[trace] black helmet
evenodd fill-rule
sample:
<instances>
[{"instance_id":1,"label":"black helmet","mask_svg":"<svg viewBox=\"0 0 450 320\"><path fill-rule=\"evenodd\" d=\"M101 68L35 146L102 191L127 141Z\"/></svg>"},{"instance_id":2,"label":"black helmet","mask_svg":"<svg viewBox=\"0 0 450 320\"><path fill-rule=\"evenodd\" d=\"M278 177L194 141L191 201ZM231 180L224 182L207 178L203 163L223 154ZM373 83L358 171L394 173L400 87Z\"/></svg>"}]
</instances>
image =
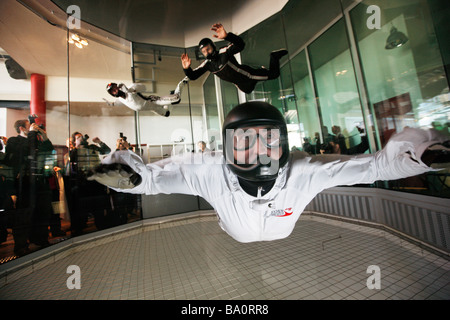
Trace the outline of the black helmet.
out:
<instances>
[{"instance_id":1,"label":"black helmet","mask_svg":"<svg viewBox=\"0 0 450 320\"><path fill-rule=\"evenodd\" d=\"M204 47L210 44L215 50L215 46L213 41L209 38L203 38L199 43L199 50L200 50Z\"/></svg>"},{"instance_id":2,"label":"black helmet","mask_svg":"<svg viewBox=\"0 0 450 320\"><path fill-rule=\"evenodd\" d=\"M256 101L241 104L233 108L226 117L223 124L223 151L227 165L236 175L246 180L253 181L263 181L274 180L278 175L279 169L287 163L289 156L289 148L286 122L282 114L277 108L270 104L265 102ZM268 162L269 157L258 155L258 159L252 164L240 163L234 156L234 150L239 150L235 144L235 137L238 132L236 129L259 127L257 126L268 126L268 130L277 129L277 138L275 142L281 149L280 159L276 161L271 160ZM244 135L244 140L249 144L256 141L262 136L258 133L252 138L252 133L247 133L251 130L240 130ZM273 146L266 140L266 148L271 149Z\"/></svg>"},{"instance_id":3,"label":"black helmet","mask_svg":"<svg viewBox=\"0 0 450 320\"><path fill-rule=\"evenodd\" d=\"M214 43L211 39L207 38L203 38L199 43L199 50L201 51L202 48L208 46L206 45L211 45L212 49L212 53L207 54L206 59L215 59L218 55L218 53L216 47Z\"/></svg>"},{"instance_id":4,"label":"black helmet","mask_svg":"<svg viewBox=\"0 0 450 320\"><path fill-rule=\"evenodd\" d=\"M111 94L111 95L116 97L119 95L116 95L112 94L111 90L115 85L117 88L117 84L115 83L109 83L106 88L107 92Z\"/></svg>"}]
</instances>

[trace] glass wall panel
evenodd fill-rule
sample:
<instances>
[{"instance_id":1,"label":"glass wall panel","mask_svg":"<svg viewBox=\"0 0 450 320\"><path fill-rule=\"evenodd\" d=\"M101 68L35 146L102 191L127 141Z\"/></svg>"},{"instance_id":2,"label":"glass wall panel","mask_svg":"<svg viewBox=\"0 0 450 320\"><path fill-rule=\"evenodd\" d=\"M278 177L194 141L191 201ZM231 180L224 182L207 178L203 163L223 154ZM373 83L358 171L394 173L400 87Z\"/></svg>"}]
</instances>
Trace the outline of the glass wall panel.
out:
<instances>
[{"instance_id":1,"label":"glass wall panel","mask_svg":"<svg viewBox=\"0 0 450 320\"><path fill-rule=\"evenodd\" d=\"M300 137L302 140L300 145L304 151L314 154L320 153L321 141L322 141L320 123L315 102L315 97L312 85L312 79L309 72L306 56L306 51L303 50L291 59L290 63L292 70L292 75L294 86L295 99L299 123ZM288 99L289 102L292 99Z\"/></svg>"},{"instance_id":2,"label":"glass wall panel","mask_svg":"<svg viewBox=\"0 0 450 320\"><path fill-rule=\"evenodd\" d=\"M97 166L106 157L117 149L123 150L130 149L144 156L143 149L138 147L135 112L125 100L111 95L106 89L109 84L116 83L123 95L131 96L134 89L144 95L150 94L153 88L145 84L140 87L135 87L131 71L132 61L130 47L123 48L89 37L87 30L74 28L69 34L70 39L68 55L69 85L66 92L69 97L69 128L70 138L67 134L62 136L70 139L70 148L65 157L66 162L64 178L67 204L70 215L70 235L76 236L121 225L141 218L140 195L132 195L116 192L94 181L87 180L87 173Z\"/></svg>"},{"instance_id":3,"label":"glass wall panel","mask_svg":"<svg viewBox=\"0 0 450 320\"><path fill-rule=\"evenodd\" d=\"M284 113L287 124L289 144L291 149L296 148L301 148L303 144L302 135L302 128L300 124L297 109L296 99L292 83L291 68L290 61L283 66L282 65L279 79L280 87L279 93L276 99L277 103L273 105L279 104L281 109Z\"/></svg>"},{"instance_id":4,"label":"glass wall panel","mask_svg":"<svg viewBox=\"0 0 450 320\"><path fill-rule=\"evenodd\" d=\"M448 85L440 52L428 7L424 1L412 1L387 7L383 3L375 1L370 3L379 6L381 10L381 28L369 30L364 19L367 15L365 11L368 5L364 1L351 11L351 15L360 54L368 91L373 112L377 119L376 123L382 147L393 132L401 131L405 126L415 126L424 127L433 125L440 126L447 121L449 110L444 107L448 90ZM386 49L386 42L391 34L398 37L405 36L403 45L390 49ZM401 106L394 112L385 108L388 103ZM438 101L444 99L444 104Z\"/></svg>"},{"instance_id":5,"label":"glass wall panel","mask_svg":"<svg viewBox=\"0 0 450 320\"><path fill-rule=\"evenodd\" d=\"M210 73L203 85L203 89L205 112L205 116L207 132L205 133L207 134L202 141L206 142L207 146L210 150L216 150L220 149L221 125L219 118L218 110L215 78L214 74Z\"/></svg>"},{"instance_id":6,"label":"glass wall panel","mask_svg":"<svg viewBox=\"0 0 450 320\"><path fill-rule=\"evenodd\" d=\"M355 153L354 148L358 146L361 142L360 132L364 126L362 111L350 52L348 42L344 21L341 19L330 28L308 47L311 64L318 101L322 127L322 135L325 153L339 153L346 154L350 152ZM333 142L332 146L327 143Z\"/></svg>"},{"instance_id":7,"label":"glass wall panel","mask_svg":"<svg viewBox=\"0 0 450 320\"><path fill-rule=\"evenodd\" d=\"M280 76L276 79L258 82L253 92L246 95L247 101L265 101L277 107L284 115L288 124L289 141L290 147L301 147L302 143L300 135L300 126L298 119L295 97L292 84L291 69L287 57L283 57L280 61ZM285 40L285 32L283 24L283 15L280 13L264 21L243 34L242 36L246 44L245 50L241 53L242 60L244 64L257 68L264 67L270 69L270 52L283 48L287 48Z\"/></svg>"},{"instance_id":8,"label":"glass wall panel","mask_svg":"<svg viewBox=\"0 0 450 320\"><path fill-rule=\"evenodd\" d=\"M65 30L53 26L17 1L3 1L0 5L1 16L0 49L0 147L0 263L16 258L58 242L70 235L70 225L71 221L64 192L64 156L67 152L66 141L68 136L67 89L67 34Z\"/></svg>"},{"instance_id":9,"label":"glass wall panel","mask_svg":"<svg viewBox=\"0 0 450 320\"><path fill-rule=\"evenodd\" d=\"M220 90L222 99L223 117L224 119L227 115L229 111L230 112L235 106L239 105L239 100L238 91L237 87L233 84L226 81L220 80ZM217 130L209 130L210 146L211 150L221 150L221 132ZM222 128L221 123L219 128Z\"/></svg>"},{"instance_id":10,"label":"glass wall panel","mask_svg":"<svg viewBox=\"0 0 450 320\"><path fill-rule=\"evenodd\" d=\"M140 86L145 85L147 90L142 93L146 96L156 96L159 100L155 102L158 106L151 110L139 111L138 116L139 140L142 148L142 155L145 162L154 162L170 156L195 151L195 144L201 135L202 120L202 109L198 103L191 103L189 93L191 88L188 83L181 82L185 77L180 64L180 56L186 50L178 48L141 44L134 44L134 74L135 80ZM171 104L168 99L177 91L181 91L181 101ZM169 102L164 104L165 99Z\"/></svg>"},{"instance_id":11,"label":"glass wall panel","mask_svg":"<svg viewBox=\"0 0 450 320\"><path fill-rule=\"evenodd\" d=\"M241 53L241 59L243 64L256 68L264 67L270 69L270 53L281 48L286 48L282 18L280 14L276 14L241 35L246 44L245 48ZM250 94L246 94L247 101L258 100L263 100L272 104L281 109L282 104L278 98L282 92L281 84L279 78L258 83L254 91ZM283 56L281 63L288 59Z\"/></svg>"},{"instance_id":12,"label":"glass wall panel","mask_svg":"<svg viewBox=\"0 0 450 320\"><path fill-rule=\"evenodd\" d=\"M228 82L221 80L220 82L221 86L222 104L223 104L224 116L226 116L231 109L239 104L238 90L236 86L229 82Z\"/></svg>"},{"instance_id":13,"label":"glass wall panel","mask_svg":"<svg viewBox=\"0 0 450 320\"><path fill-rule=\"evenodd\" d=\"M341 0L323 0L319 1L315 0L303 0L301 1L289 1L283 9L282 12L283 16L288 49L292 53L298 52L303 47L320 34L333 20L342 15L341 6Z\"/></svg>"},{"instance_id":14,"label":"glass wall panel","mask_svg":"<svg viewBox=\"0 0 450 320\"><path fill-rule=\"evenodd\" d=\"M183 85L180 102L165 107L168 117L144 108L140 111L107 92L107 84L123 84L122 91L131 93L134 88L144 99L170 96L184 76L180 63L180 54L191 49L134 44L91 26L66 30L66 4L58 8L52 4L52 25L44 17L50 10L37 14L41 8L30 8L9 0L7 5L1 6L1 20L9 29L1 29L0 43L2 58L0 99L0 133L1 138L0 159L1 186L0 213L6 212L0 218L0 241L12 244L0 252L1 258L14 254L20 256L67 238L116 226L141 219L143 215L141 196L116 192L86 178L86 173L114 150L127 148L139 154L146 164L168 156L196 150L196 142L208 137L205 123L204 100L201 82ZM28 144L33 143L33 162L24 154L17 160L18 148L14 147L17 134L14 124L19 120L24 120L19 131L23 132L22 146L29 152ZM30 113L36 113L35 122L43 128L30 130ZM199 207L195 198L183 200ZM25 138L27 131L39 132ZM8 38L6 34L15 34L19 38ZM214 96L214 109L217 116L217 103ZM154 198L146 202L153 206ZM39 46L33 39L40 39Z\"/></svg>"},{"instance_id":15,"label":"glass wall panel","mask_svg":"<svg viewBox=\"0 0 450 320\"><path fill-rule=\"evenodd\" d=\"M351 10L350 14L361 62L368 94L369 102L377 131L377 135L379 147L383 147L393 134L402 130L407 127L435 128L449 135L448 123L450 116L450 100L448 80L443 62L440 45L443 39L437 38L438 21L433 21L427 1L390 1L388 5L385 1L364 1ZM446 185L445 178L433 173L389 183L392 188L424 193L442 192ZM376 5L380 10L380 19L379 29L375 28L370 29L367 24L368 15L366 12L369 5ZM388 46L389 41L397 41L395 46ZM439 175L446 173L442 171Z\"/></svg>"}]
</instances>

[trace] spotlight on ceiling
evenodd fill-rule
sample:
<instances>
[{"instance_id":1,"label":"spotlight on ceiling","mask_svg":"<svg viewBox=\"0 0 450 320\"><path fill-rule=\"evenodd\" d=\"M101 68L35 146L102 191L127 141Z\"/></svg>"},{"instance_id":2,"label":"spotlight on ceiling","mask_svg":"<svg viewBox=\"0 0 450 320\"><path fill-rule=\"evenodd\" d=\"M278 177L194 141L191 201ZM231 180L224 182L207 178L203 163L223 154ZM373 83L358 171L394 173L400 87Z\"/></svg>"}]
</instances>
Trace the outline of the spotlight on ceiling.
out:
<instances>
[{"instance_id":1,"label":"spotlight on ceiling","mask_svg":"<svg viewBox=\"0 0 450 320\"><path fill-rule=\"evenodd\" d=\"M390 35L388 37L386 42L385 49L393 49L399 47L400 47L405 44L408 40L408 39L404 33L400 32L394 27L392 27L390 31Z\"/></svg>"},{"instance_id":2,"label":"spotlight on ceiling","mask_svg":"<svg viewBox=\"0 0 450 320\"><path fill-rule=\"evenodd\" d=\"M87 40L82 38L76 34L72 34L68 41L70 44L74 44L76 46L81 49L85 46L89 46L87 45L89 44Z\"/></svg>"}]
</instances>

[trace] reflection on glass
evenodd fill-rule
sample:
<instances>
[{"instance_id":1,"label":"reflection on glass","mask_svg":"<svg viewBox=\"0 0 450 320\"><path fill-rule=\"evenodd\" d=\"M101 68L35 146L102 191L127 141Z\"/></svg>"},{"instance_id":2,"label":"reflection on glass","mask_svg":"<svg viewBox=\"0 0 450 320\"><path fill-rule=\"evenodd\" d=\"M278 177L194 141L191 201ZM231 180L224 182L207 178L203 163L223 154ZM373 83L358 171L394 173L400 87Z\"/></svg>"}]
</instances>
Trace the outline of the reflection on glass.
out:
<instances>
[{"instance_id":1,"label":"reflection on glass","mask_svg":"<svg viewBox=\"0 0 450 320\"><path fill-rule=\"evenodd\" d=\"M192 89L191 83L182 83L184 76L179 59L185 49L141 44L133 44L134 80L141 85L145 85L147 90L143 95L150 98L152 106L157 106L160 111L156 113L150 110L138 112L138 133L144 162L154 162L175 155L180 155L195 150L196 135L198 135L197 124L202 122L201 108L198 101L190 100L190 93ZM175 95L181 91L180 99Z\"/></svg>"},{"instance_id":2,"label":"reflection on glass","mask_svg":"<svg viewBox=\"0 0 450 320\"><path fill-rule=\"evenodd\" d=\"M284 40L284 32L281 14L276 14L241 35L246 44L245 48L241 53L241 58L243 63L255 68L260 68L263 66L268 70L270 66L270 53L275 50L286 48L286 44ZM247 101L265 101L272 104L281 109L281 105L279 98L282 93L283 88L281 87L280 78L271 80L258 82L253 92L246 95ZM286 56L279 61L282 63L286 60Z\"/></svg>"},{"instance_id":3,"label":"reflection on glass","mask_svg":"<svg viewBox=\"0 0 450 320\"><path fill-rule=\"evenodd\" d=\"M378 142L380 147L384 146L392 135L408 127L434 128L449 136L450 98L447 76L442 61L440 44L447 42L436 37L441 34L438 20L433 20L430 11L438 11L442 9L436 2L431 8L427 2L413 0L407 2L393 1L388 7L384 1L363 1L350 11L350 15L362 67L372 113L377 131ZM419 176L388 183L391 188L416 192L441 194L448 186L445 175L449 172L442 171L438 177L435 173L426 174ZM369 5L377 5L380 9L381 22L380 29L369 29L366 24L367 15L366 10ZM402 45L386 48L386 42L395 41L399 44L403 37ZM394 28L403 34L391 34Z\"/></svg>"},{"instance_id":4,"label":"reflection on glass","mask_svg":"<svg viewBox=\"0 0 450 320\"><path fill-rule=\"evenodd\" d=\"M448 86L437 40L433 30L433 22L430 15L428 6L420 1L412 1L391 7L387 7L376 1L370 4L379 5L384 22L379 30L368 30L363 19L363 11L369 5L364 1L353 9L350 14L353 25L371 104L375 114L382 114L377 123L380 136L382 141L386 130L400 131L406 126L431 127L433 122L444 123L449 112L448 106L445 106L448 96ZM402 46L389 50L384 49L384 44L389 37L393 26L411 39ZM400 100L401 105L397 112L388 116L377 109L393 99ZM422 14L411 14L421 12Z\"/></svg>"},{"instance_id":5,"label":"reflection on glass","mask_svg":"<svg viewBox=\"0 0 450 320\"><path fill-rule=\"evenodd\" d=\"M220 80L221 87L222 103L224 112L224 116L226 116L231 109L239 104L238 91L237 87L232 84L232 83Z\"/></svg>"},{"instance_id":6,"label":"reflection on glass","mask_svg":"<svg viewBox=\"0 0 450 320\"><path fill-rule=\"evenodd\" d=\"M216 89L215 83L214 74L211 73L207 78L203 85L203 89L205 110L206 127L207 131L199 141L204 141L207 145L210 150L218 150L218 144L220 141L220 133L221 125L219 119L217 100Z\"/></svg>"},{"instance_id":7,"label":"reflection on glass","mask_svg":"<svg viewBox=\"0 0 450 320\"><path fill-rule=\"evenodd\" d=\"M290 143L291 148L294 146L299 147L312 154L319 154L322 141L321 136L320 122L318 116L316 105L306 58L306 54L304 50L292 58L290 62L292 70L292 77L294 85L294 89L296 108L298 114L300 139L302 139L301 144L296 144ZM292 109L290 106L290 113Z\"/></svg>"},{"instance_id":8,"label":"reflection on glass","mask_svg":"<svg viewBox=\"0 0 450 320\"><path fill-rule=\"evenodd\" d=\"M348 41L344 22L342 18L309 46L309 52L319 106L319 109L322 122L322 135L323 143L326 144L336 138L339 142L339 153L345 154L354 147L361 143L361 136L359 130L363 125L363 118L350 51L348 45Z\"/></svg>"},{"instance_id":9,"label":"reflection on glass","mask_svg":"<svg viewBox=\"0 0 450 320\"><path fill-rule=\"evenodd\" d=\"M280 90L278 95L277 100L280 105L280 109L284 113L287 124L288 133L289 145L291 149L298 148L302 148L304 135L303 130L303 126L299 122L298 114L297 101L294 90L292 85L292 81L290 64L288 63L281 68L281 73L279 79L280 85L282 89Z\"/></svg>"},{"instance_id":10,"label":"reflection on glass","mask_svg":"<svg viewBox=\"0 0 450 320\"><path fill-rule=\"evenodd\" d=\"M293 53L297 52L307 43L313 39L332 21L341 14L341 1L348 2L343 0L322 0L318 1L310 0L304 0L302 1L289 1L283 9L284 30L287 40L287 46L292 54ZM281 33L277 33L280 37Z\"/></svg>"}]
</instances>

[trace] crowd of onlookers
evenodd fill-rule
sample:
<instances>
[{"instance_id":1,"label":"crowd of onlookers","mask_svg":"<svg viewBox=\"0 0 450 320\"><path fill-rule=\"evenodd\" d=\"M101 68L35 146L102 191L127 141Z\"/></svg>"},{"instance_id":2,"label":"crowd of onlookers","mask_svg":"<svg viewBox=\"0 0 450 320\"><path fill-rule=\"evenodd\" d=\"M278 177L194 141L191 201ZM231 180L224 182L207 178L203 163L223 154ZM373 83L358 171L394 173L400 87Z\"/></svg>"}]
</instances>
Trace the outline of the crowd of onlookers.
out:
<instances>
[{"instance_id":1,"label":"crowd of onlookers","mask_svg":"<svg viewBox=\"0 0 450 320\"><path fill-rule=\"evenodd\" d=\"M357 134L360 138L358 143L352 146L348 143L349 137L344 136L339 125L333 125L331 134L326 126L322 126L322 140L319 132L316 132L313 138L303 138L303 143L302 150L310 154L349 154L361 154L366 152L369 148L368 138L364 128L356 125Z\"/></svg>"},{"instance_id":2,"label":"crowd of onlookers","mask_svg":"<svg viewBox=\"0 0 450 320\"><path fill-rule=\"evenodd\" d=\"M87 172L101 162L101 156L111 152L111 148L97 137L93 138L90 144L88 135L76 132L68 139L63 160L57 158L57 153L43 126L39 126L30 119L15 121L14 128L18 135L9 138L1 137L0 146L0 244L6 241L10 230L14 243L14 254L19 257L30 252L30 245L34 244L39 248L48 246L50 238L81 235L91 220L95 226L98 230L126 223L131 215L139 215L137 196L116 192L95 182L86 180ZM126 138L121 135L117 142L116 149L122 150L131 148ZM70 227L63 229L61 221L66 221Z\"/></svg>"}]
</instances>

